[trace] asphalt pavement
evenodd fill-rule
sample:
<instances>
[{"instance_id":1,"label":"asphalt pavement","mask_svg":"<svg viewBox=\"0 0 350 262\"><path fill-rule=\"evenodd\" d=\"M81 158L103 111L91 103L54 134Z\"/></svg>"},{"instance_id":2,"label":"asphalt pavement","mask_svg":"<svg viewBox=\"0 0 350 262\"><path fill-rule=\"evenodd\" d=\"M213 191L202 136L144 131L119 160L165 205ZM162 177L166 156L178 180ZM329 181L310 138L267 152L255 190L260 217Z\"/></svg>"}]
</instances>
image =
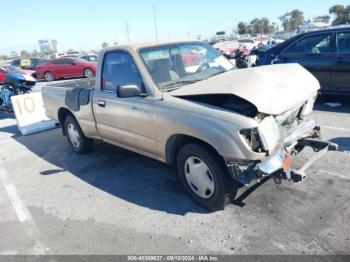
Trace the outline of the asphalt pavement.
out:
<instances>
[{"instance_id":1,"label":"asphalt pavement","mask_svg":"<svg viewBox=\"0 0 350 262\"><path fill-rule=\"evenodd\" d=\"M16 121L13 115L0 113L0 254L189 254L350 254L350 104L349 99L336 97L322 97L317 104L313 116L322 127L323 138L338 143L340 147L339 152L329 152L308 170L306 180L300 183L282 182L268 179L250 188L241 187L235 201L223 211L212 213L201 208L183 191L175 171L169 166L117 147L98 142L93 152L87 155L77 155L70 148L59 128L27 136L21 136L16 127ZM307 149L295 159L294 166L299 166L314 154ZM35 90L39 90L44 83L39 83Z\"/></svg>"}]
</instances>

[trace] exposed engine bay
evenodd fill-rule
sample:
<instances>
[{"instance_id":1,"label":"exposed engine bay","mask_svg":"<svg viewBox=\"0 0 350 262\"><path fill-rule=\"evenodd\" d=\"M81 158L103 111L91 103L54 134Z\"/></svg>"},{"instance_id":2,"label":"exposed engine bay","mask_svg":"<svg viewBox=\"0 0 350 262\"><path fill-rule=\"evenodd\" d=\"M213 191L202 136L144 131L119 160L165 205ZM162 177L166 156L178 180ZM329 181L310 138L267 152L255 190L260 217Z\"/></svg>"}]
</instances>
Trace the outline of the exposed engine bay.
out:
<instances>
[{"instance_id":1,"label":"exposed engine bay","mask_svg":"<svg viewBox=\"0 0 350 262\"><path fill-rule=\"evenodd\" d=\"M254 118L258 113L256 106L244 99L239 97L232 94L210 94L206 95L202 95L182 96L178 98L189 100L195 102L207 104L229 110L234 112L245 116Z\"/></svg>"}]
</instances>

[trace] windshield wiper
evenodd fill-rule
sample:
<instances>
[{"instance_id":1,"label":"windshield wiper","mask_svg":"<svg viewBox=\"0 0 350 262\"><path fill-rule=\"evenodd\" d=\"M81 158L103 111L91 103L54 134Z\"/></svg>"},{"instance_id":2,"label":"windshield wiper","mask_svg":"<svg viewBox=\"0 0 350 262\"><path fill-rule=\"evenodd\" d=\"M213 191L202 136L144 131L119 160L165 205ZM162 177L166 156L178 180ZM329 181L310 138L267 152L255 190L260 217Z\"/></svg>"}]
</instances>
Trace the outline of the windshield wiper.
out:
<instances>
[{"instance_id":1,"label":"windshield wiper","mask_svg":"<svg viewBox=\"0 0 350 262\"><path fill-rule=\"evenodd\" d=\"M227 71L221 71L217 72L201 80L206 80L214 76L225 73L225 72L229 72ZM229 71L231 71L230 69Z\"/></svg>"},{"instance_id":2,"label":"windshield wiper","mask_svg":"<svg viewBox=\"0 0 350 262\"><path fill-rule=\"evenodd\" d=\"M174 89L179 88L178 86L181 85L186 84L184 85L188 84L192 84L202 80L204 79L196 79L194 80L180 80L172 82L163 86L162 89L164 91L170 91ZM170 88L167 88L168 87Z\"/></svg>"}]
</instances>

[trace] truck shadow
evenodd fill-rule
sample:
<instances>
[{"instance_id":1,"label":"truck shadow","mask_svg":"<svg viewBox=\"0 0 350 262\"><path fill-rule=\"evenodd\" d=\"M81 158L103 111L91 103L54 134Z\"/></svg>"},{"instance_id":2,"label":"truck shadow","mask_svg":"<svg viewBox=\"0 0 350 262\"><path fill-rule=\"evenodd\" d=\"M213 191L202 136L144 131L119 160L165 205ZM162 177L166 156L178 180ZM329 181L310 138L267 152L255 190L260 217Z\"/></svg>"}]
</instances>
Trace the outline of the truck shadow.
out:
<instances>
[{"instance_id":1,"label":"truck shadow","mask_svg":"<svg viewBox=\"0 0 350 262\"><path fill-rule=\"evenodd\" d=\"M9 119L15 119L15 115L13 113L9 113L0 111L0 120Z\"/></svg>"},{"instance_id":2,"label":"truck shadow","mask_svg":"<svg viewBox=\"0 0 350 262\"><path fill-rule=\"evenodd\" d=\"M16 124L17 123L12 120L15 120L15 116L13 113L9 113L3 112L0 111L0 120L2 123L0 129L0 133L4 133L11 134L9 135L13 138L16 138L20 136L21 135Z\"/></svg>"},{"instance_id":3,"label":"truck shadow","mask_svg":"<svg viewBox=\"0 0 350 262\"><path fill-rule=\"evenodd\" d=\"M167 165L137 154L105 143L99 142L95 144L94 151L86 155L80 155L72 151L66 140L62 135L60 129L56 129L45 132L24 137L20 137L15 141L19 142L40 158L55 166L55 168L48 170L44 170L40 174L44 176L57 176L66 171L85 182L105 192L125 201L144 207L151 209L178 215L184 215L189 212L200 213L208 213L208 211L198 206L184 191L177 177L176 171Z\"/></svg>"},{"instance_id":4,"label":"truck shadow","mask_svg":"<svg viewBox=\"0 0 350 262\"><path fill-rule=\"evenodd\" d=\"M184 215L188 213L209 213L211 212L198 206L187 193L183 190L174 168L167 165L132 152L101 142L95 142L94 151L86 155L80 155L72 151L65 138L61 134L61 129L57 129L15 139L42 159L56 167L39 173L44 176L57 176L66 171L85 182L105 192L125 201L144 207L151 209L178 215ZM262 183L246 190L232 203L240 207L244 207L243 200L247 197L263 183Z\"/></svg>"},{"instance_id":5,"label":"truck shadow","mask_svg":"<svg viewBox=\"0 0 350 262\"><path fill-rule=\"evenodd\" d=\"M18 129L17 125L9 125L11 126L1 127L0 129L0 133L7 133L11 135L11 138L16 138L21 136L21 135Z\"/></svg>"}]
</instances>

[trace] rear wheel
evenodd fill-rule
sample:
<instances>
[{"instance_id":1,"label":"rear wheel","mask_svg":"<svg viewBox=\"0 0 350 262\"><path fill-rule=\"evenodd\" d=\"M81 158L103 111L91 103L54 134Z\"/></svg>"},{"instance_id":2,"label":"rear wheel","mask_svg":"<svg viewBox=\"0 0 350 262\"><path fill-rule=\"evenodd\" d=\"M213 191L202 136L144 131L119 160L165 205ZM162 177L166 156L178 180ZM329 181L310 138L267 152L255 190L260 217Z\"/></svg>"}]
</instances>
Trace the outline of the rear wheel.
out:
<instances>
[{"instance_id":1,"label":"rear wheel","mask_svg":"<svg viewBox=\"0 0 350 262\"><path fill-rule=\"evenodd\" d=\"M74 151L81 154L85 154L91 151L93 147L93 139L87 138L83 133L78 123L74 117L70 115L66 117L64 126L65 128L65 132L69 143Z\"/></svg>"},{"instance_id":2,"label":"rear wheel","mask_svg":"<svg viewBox=\"0 0 350 262\"><path fill-rule=\"evenodd\" d=\"M88 78L94 77L95 76L94 72L91 68L88 68L84 69L84 76Z\"/></svg>"},{"instance_id":3,"label":"rear wheel","mask_svg":"<svg viewBox=\"0 0 350 262\"><path fill-rule=\"evenodd\" d=\"M54 77L53 73L49 72L45 72L44 75L45 80L49 82L50 81L54 81L55 79L55 75Z\"/></svg>"},{"instance_id":4,"label":"rear wheel","mask_svg":"<svg viewBox=\"0 0 350 262\"><path fill-rule=\"evenodd\" d=\"M215 211L224 209L225 207L235 195L237 190L237 186L230 178L225 167L224 166L221 158L212 150L206 147L196 144L187 144L179 152L177 160L178 173L182 184L185 189L197 203L206 208Z\"/></svg>"}]
</instances>

